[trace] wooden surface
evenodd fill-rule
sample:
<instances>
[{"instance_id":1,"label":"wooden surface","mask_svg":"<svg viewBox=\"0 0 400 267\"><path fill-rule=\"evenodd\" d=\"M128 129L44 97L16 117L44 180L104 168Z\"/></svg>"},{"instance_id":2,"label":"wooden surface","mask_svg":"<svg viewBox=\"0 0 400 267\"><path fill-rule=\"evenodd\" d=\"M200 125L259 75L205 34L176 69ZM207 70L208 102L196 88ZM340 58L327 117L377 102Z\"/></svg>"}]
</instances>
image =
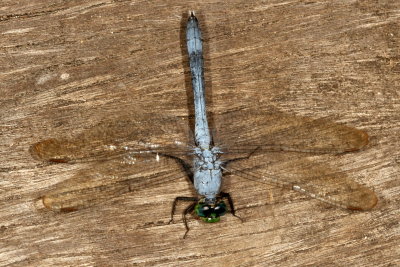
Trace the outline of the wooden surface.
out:
<instances>
[{"instance_id":1,"label":"wooden surface","mask_svg":"<svg viewBox=\"0 0 400 267\"><path fill-rule=\"evenodd\" d=\"M242 1L189 1L43 1L2 1L0 8L1 53L0 58L0 134L0 266L101 266L120 265L185 266L189 265L234 266L395 266L400 264L399 190L400 48L400 5L397 0L379 1ZM54 185L66 180L80 171L81 164L46 164L33 160L28 151L30 145L47 137L76 135L105 118L118 118L122 113L140 117L144 112L159 112L173 116L187 116L190 106L190 83L184 41L184 28L188 10L196 10L204 33L206 78L209 106L216 112L251 106L272 106L284 112L316 118L326 117L367 131L370 136L370 144L361 152L330 157L330 165L348 173L354 180L375 190L379 199L378 205L369 212L352 212L335 208L294 192L263 186L230 175L225 190L232 194L243 223L232 216L225 216L219 224L205 224L191 217L189 237L183 240L184 227L177 216L175 224L168 224L172 200L177 196L195 194L184 177L171 184L164 184L130 194L124 194L102 204L71 213L57 213L38 208L37 198Z\"/></svg>"}]
</instances>

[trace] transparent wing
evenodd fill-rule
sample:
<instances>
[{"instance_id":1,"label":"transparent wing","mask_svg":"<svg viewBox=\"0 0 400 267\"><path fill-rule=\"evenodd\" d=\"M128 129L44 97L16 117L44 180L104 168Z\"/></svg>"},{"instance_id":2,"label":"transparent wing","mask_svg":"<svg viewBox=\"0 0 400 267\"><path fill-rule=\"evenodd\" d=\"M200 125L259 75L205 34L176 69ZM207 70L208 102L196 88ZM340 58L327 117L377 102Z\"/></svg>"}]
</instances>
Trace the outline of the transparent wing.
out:
<instances>
[{"instance_id":1,"label":"transparent wing","mask_svg":"<svg viewBox=\"0 0 400 267\"><path fill-rule=\"evenodd\" d=\"M221 146L225 160L249 156L252 151L258 151L246 160L232 162L229 166L230 170L243 177L263 183L269 183L290 188L335 205L348 208L365 210L375 205L376 199L374 192L356 183L343 174L336 173L325 165L307 161L303 154L299 159L292 158L294 154L285 151L328 153L339 153L358 150L367 144L368 140L367 134L357 129L326 121L293 116L272 109L267 111L242 110L224 114L214 115L212 124L217 127L213 131L215 145ZM32 156L38 160L57 162L86 162L90 165L74 177L57 185L42 197L43 203L47 208L55 210L73 210L92 205L120 194L144 187L156 183L164 183L186 174L179 163L169 156L160 161L156 153L180 158L186 161L190 160L193 146L188 117L159 119L150 117L139 119L127 116L113 120L105 121L75 137L45 140L35 144L30 149ZM281 153L268 153L268 151L281 151ZM274 159L278 159L276 164L270 164ZM150 170L153 174L146 175ZM285 166L285 173L281 173Z\"/></svg>"},{"instance_id":2,"label":"transparent wing","mask_svg":"<svg viewBox=\"0 0 400 267\"><path fill-rule=\"evenodd\" d=\"M143 158L139 156L133 161L129 161L114 159L106 161L90 162L75 175L69 179L57 184L46 192L40 198L44 207L54 211L68 212L77 210L91 206L116 197L128 192L137 191L173 181L186 175L182 167L174 160L170 158L159 158L155 155L152 160L148 157Z\"/></svg>"},{"instance_id":3,"label":"transparent wing","mask_svg":"<svg viewBox=\"0 0 400 267\"><path fill-rule=\"evenodd\" d=\"M246 109L214 116L214 122L217 127L214 131L214 143L223 150L222 158L228 162L228 170L239 176L258 182L292 189L333 205L349 209L362 210L367 210L375 206L377 202L377 197L373 191L349 178L345 172L336 172L329 167L329 160L318 162L309 159L308 155L300 152L323 154L333 154L356 151L368 144L368 135L363 131L347 126L321 119L317 120L299 116L290 115L272 108L268 110L256 110ZM233 160L241 157L243 160Z\"/></svg>"},{"instance_id":4,"label":"transparent wing","mask_svg":"<svg viewBox=\"0 0 400 267\"><path fill-rule=\"evenodd\" d=\"M167 155L183 156L189 154L192 150L192 141L187 117L164 117L160 119L155 116L153 117L133 118L127 116L112 120L106 120L76 136L47 139L32 145L30 148L30 154L37 160L56 162L97 161L97 160L117 158L127 154L148 154L152 157L152 153L169 154Z\"/></svg>"},{"instance_id":5,"label":"transparent wing","mask_svg":"<svg viewBox=\"0 0 400 267\"><path fill-rule=\"evenodd\" d=\"M213 127L214 125L213 136L215 145L221 147L222 152L231 153L248 153L253 150L266 151L291 151L321 153L341 153L359 150L368 143L368 135L363 131L347 126L339 124L322 119L317 120L304 117L291 115L279 111L273 108L266 110L259 110L245 109L223 114L213 115Z\"/></svg>"},{"instance_id":6,"label":"transparent wing","mask_svg":"<svg viewBox=\"0 0 400 267\"><path fill-rule=\"evenodd\" d=\"M34 144L29 149L32 156L37 160L60 163L77 163L82 164L82 169L73 177L56 185L41 196L41 200L46 208L57 211L71 211L93 205L112 198L124 193L142 189L160 183L165 183L187 175L186 171L178 161L178 157L182 160L188 161L192 152L188 118L173 118L163 117L161 121L155 117L139 119L126 116L115 120L106 120L74 137L50 138Z\"/></svg>"},{"instance_id":7,"label":"transparent wing","mask_svg":"<svg viewBox=\"0 0 400 267\"><path fill-rule=\"evenodd\" d=\"M318 161L315 159L311 160L303 154L295 152L288 152L272 153L268 153L256 154L246 159L228 164L227 169L233 173L239 176L259 183L263 183L294 190L335 206L353 210L368 210L374 207L378 201L374 191L356 182L347 176L347 171L337 172L328 166L327 161L330 157L322 156L318 156L326 159Z\"/></svg>"}]
</instances>

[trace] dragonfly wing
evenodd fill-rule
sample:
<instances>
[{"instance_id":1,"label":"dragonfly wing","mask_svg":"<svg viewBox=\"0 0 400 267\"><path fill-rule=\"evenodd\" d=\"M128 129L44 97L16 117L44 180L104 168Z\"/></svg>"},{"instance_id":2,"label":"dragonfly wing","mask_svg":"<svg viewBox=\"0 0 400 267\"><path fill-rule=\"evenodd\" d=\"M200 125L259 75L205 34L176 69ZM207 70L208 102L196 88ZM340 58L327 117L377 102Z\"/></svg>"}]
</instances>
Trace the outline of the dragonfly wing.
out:
<instances>
[{"instance_id":1,"label":"dragonfly wing","mask_svg":"<svg viewBox=\"0 0 400 267\"><path fill-rule=\"evenodd\" d=\"M313 119L305 117L291 115L279 111L274 108L270 108L267 110L259 110L245 109L213 116L215 128L214 132L214 143L222 148L222 151L237 153L244 151L248 152L256 149L270 151L289 151L323 153L341 153L359 150L368 143L368 136L365 132L355 128L321 119Z\"/></svg>"},{"instance_id":2,"label":"dragonfly wing","mask_svg":"<svg viewBox=\"0 0 400 267\"><path fill-rule=\"evenodd\" d=\"M161 119L157 117L136 119L131 116L126 116L113 120L106 120L74 137L66 137L46 139L31 146L30 153L35 159L39 160L64 163L67 162L96 160L113 158L125 153L160 153L176 155L187 155L192 143L189 137L189 123L187 117L164 117Z\"/></svg>"},{"instance_id":3,"label":"dragonfly wing","mask_svg":"<svg viewBox=\"0 0 400 267\"><path fill-rule=\"evenodd\" d=\"M336 172L329 167L325 159L321 161L311 160L298 153L292 152L272 153L258 154L237 162L233 162L228 166L228 170L241 177L261 183L269 184L297 191L327 203L344 208L354 210L368 210L374 207L378 201L374 191L356 182L347 176L348 171ZM323 154L318 157L325 157Z\"/></svg>"},{"instance_id":4,"label":"dragonfly wing","mask_svg":"<svg viewBox=\"0 0 400 267\"><path fill-rule=\"evenodd\" d=\"M73 211L95 205L128 192L137 191L161 184L164 184L177 179L186 175L184 171L178 162L168 157L157 157L155 154L152 160L147 157L143 158L137 157L135 161L123 159L115 159L104 161L85 163L85 167L81 169L78 173L71 178L57 184L45 192L40 198L43 204L43 206L51 210L64 212Z\"/></svg>"},{"instance_id":5,"label":"dragonfly wing","mask_svg":"<svg viewBox=\"0 0 400 267\"><path fill-rule=\"evenodd\" d=\"M182 161L178 162L177 158L188 161L192 153L188 117L166 117L146 116L142 113L140 119L133 115L121 116L116 119L108 119L87 130L76 136L46 139L31 146L30 153L35 159L50 162L83 164L80 172L69 179L56 185L40 197L44 206L49 209L57 211L71 211L93 205L124 193L145 188L152 185L162 183L187 175L187 168L182 168Z\"/></svg>"}]
</instances>

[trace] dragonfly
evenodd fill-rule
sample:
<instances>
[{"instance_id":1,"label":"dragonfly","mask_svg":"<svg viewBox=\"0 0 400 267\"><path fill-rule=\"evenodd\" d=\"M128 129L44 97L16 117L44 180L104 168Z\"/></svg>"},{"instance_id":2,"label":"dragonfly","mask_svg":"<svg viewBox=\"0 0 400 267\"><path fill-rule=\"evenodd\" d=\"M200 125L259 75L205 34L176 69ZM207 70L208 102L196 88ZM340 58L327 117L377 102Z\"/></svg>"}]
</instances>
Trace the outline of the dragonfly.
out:
<instances>
[{"instance_id":1,"label":"dragonfly","mask_svg":"<svg viewBox=\"0 0 400 267\"><path fill-rule=\"evenodd\" d=\"M76 175L55 185L40 197L44 207L54 211L65 212L76 211L106 201L122 194L165 184L170 183L183 176L187 177L197 192L197 196L177 196L173 202L170 222L172 222L177 204L182 201L190 203L182 213L182 219L186 229L184 239L189 231L187 215L193 213L204 222L215 223L228 212L237 217L231 195L223 190L223 177L228 173L262 184L266 184L293 190L319 200L344 209L365 211L373 208L378 200L374 191L348 177L346 172L334 171L324 162L319 163L304 155L336 155L358 151L368 145L368 134L362 130L323 119L315 119L287 114L273 107L258 109L244 107L220 113L207 112L204 79L202 38L198 20L193 12L189 12L186 33L186 37L194 100L194 124L192 116L159 116L149 113L122 114L116 119L107 119L76 136L45 139L32 145L29 150L33 158L37 160L61 164L70 164L81 163L86 164Z\"/></svg>"}]
</instances>

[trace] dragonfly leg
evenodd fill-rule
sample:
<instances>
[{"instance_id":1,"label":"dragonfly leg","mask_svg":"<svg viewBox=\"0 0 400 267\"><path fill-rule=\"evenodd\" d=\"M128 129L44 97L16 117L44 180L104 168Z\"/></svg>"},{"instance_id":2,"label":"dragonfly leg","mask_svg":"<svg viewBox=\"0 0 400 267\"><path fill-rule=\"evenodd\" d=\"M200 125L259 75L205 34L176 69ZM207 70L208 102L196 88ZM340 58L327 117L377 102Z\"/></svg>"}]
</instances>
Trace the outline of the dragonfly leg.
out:
<instances>
[{"instance_id":1,"label":"dragonfly leg","mask_svg":"<svg viewBox=\"0 0 400 267\"><path fill-rule=\"evenodd\" d=\"M185 225L186 231L183 237L183 239L185 239L190 229L188 225L188 224L187 220L186 215L192 212L193 212L194 209L197 203L197 201L192 203L185 209L185 210L182 215L183 221Z\"/></svg>"},{"instance_id":2,"label":"dragonfly leg","mask_svg":"<svg viewBox=\"0 0 400 267\"><path fill-rule=\"evenodd\" d=\"M255 149L246 156L237 158L231 159L225 162L224 161L223 167L224 167L230 163L236 161L245 160L243 159L248 159L256 153L260 148L261 147L256 147Z\"/></svg>"},{"instance_id":3,"label":"dragonfly leg","mask_svg":"<svg viewBox=\"0 0 400 267\"><path fill-rule=\"evenodd\" d=\"M187 175L192 184L194 183L193 173L189 164L187 164L187 162L182 159L178 157L162 153L158 153L159 155L167 157L175 160L180 164Z\"/></svg>"},{"instance_id":4,"label":"dragonfly leg","mask_svg":"<svg viewBox=\"0 0 400 267\"><path fill-rule=\"evenodd\" d=\"M173 217L175 213L176 209L176 206L179 201L192 202L196 203L198 202L198 198L196 197L187 197L179 196L181 197L176 197L173 203L171 213L171 218L169 222L167 223L169 224L173 222Z\"/></svg>"},{"instance_id":5,"label":"dragonfly leg","mask_svg":"<svg viewBox=\"0 0 400 267\"><path fill-rule=\"evenodd\" d=\"M222 198L226 198L228 201L230 207L230 211L233 216L241 220L242 223L243 221L244 220L240 217L236 215L236 211L234 207L234 204L232 198L229 193L224 192L220 192L220 197Z\"/></svg>"}]
</instances>

